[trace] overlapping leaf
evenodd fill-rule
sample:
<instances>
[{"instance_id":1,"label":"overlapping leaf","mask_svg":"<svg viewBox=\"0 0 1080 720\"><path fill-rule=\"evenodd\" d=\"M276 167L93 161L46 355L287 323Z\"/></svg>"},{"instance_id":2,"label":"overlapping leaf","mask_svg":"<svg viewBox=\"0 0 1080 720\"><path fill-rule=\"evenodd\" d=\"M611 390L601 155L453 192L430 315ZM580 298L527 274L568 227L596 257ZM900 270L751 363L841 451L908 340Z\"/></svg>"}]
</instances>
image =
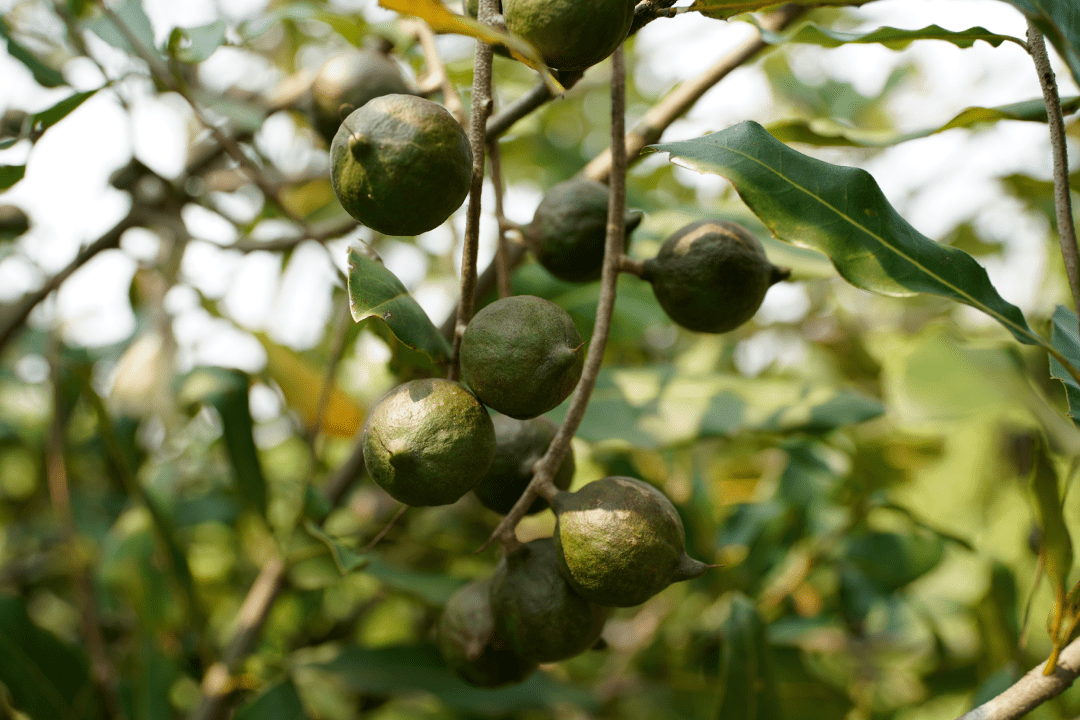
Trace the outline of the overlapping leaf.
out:
<instances>
[{"instance_id":1,"label":"overlapping leaf","mask_svg":"<svg viewBox=\"0 0 1080 720\"><path fill-rule=\"evenodd\" d=\"M1036 510L1039 526L1042 531L1041 551L1045 564L1047 575L1052 584L1059 606L1067 591L1067 583L1073 560L1073 551L1070 534L1066 526L1058 484L1058 475L1045 448L1041 445L1036 452L1034 473L1031 482L1032 489L1036 502ZM1061 612L1064 608L1058 607L1056 611Z\"/></svg>"},{"instance_id":2,"label":"overlapping leaf","mask_svg":"<svg viewBox=\"0 0 1080 720\"><path fill-rule=\"evenodd\" d=\"M1058 306L1053 316L1051 336L1051 343L1073 366L1080 367L1080 332L1078 332L1078 320L1076 314L1064 306ZM1050 375L1064 383L1070 415L1076 423L1080 425L1080 382L1070 374L1059 360L1050 356Z\"/></svg>"},{"instance_id":3,"label":"overlapping leaf","mask_svg":"<svg viewBox=\"0 0 1080 720\"><path fill-rule=\"evenodd\" d=\"M365 255L353 247L349 253L348 287L352 317L357 323L369 317L376 317L383 321L400 341L409 347L425 354L437 363L447 361L451 351L449 345L399 279L384 266L381 261Z\"/></svg>"},{"instance_id":4,"label":"overlapping leaf","mask_svg":"<svg viewBox=\"0 0 1080 720\"><path fill-rule=\"evenodd\" d=\"M1033 21L1050 41L1069 66L1075 80L1080 84L1080 17L1075 0L1007 0L1021 11L1028 18Z\"/></svg>"},{"instance_id":5,"label":"overlapping leaf","mask_svg":"<svg viewBox=\"0 0 1080 720\"><path fill-rule=\"evenodd\" d=\"M834 118L795 119L773 122L766 128L774 137L783 142L798 142L818 146L869 147L885 147L943 132L950 129L974 127L981 124L1009 120L1036 122L1047 122L1047 114L1043 100L1040 98L996 107L970 107L963 110L943 125L902 134L898 134L888 131L870 131L857 128ZM1062 110L1067 115L1074 113L1080 108L1080 95L1062 99Z\"/></svg>"},{"instance_id":6,"label":"overlapping leaf","mask_svg":"<svg viewBox=\"0 0 1080 720\"><path fill-rule=\"evenodd\" d=\"M748 207L782 240L820 250L831 258L839 273L853 285L877 293L896 296L930 293L970 305L990 315L1008 329L1018 341L1027 344L1049 345L1031 331L1021 311L998 295L983 267L961 250L935 244L912 227L892 207L871 175L863 169L834 165L801 154L772 137L760 124L748 121L702 138L654 146L658 151L671 153L672 162L698 171L718 174L730 180Z\"/></svg>"}]
</instances>

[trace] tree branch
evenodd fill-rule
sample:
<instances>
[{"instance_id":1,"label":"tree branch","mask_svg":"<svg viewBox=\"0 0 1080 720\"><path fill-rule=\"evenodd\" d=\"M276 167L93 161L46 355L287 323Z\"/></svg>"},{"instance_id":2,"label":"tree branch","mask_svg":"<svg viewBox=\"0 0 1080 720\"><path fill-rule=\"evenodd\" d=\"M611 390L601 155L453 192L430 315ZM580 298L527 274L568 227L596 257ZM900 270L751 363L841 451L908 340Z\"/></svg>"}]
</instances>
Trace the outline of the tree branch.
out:
<instances>
[{"instance_id":1,"label":"tree branch","mask_svg":"<svg viewBox=\"0 0 1080 720\"><path fill-rule=\"evenodd\" d=\"M569 450L570 443L583 418L598 377L610 329L616 295L616 284L625 243L625 182L627 159L620 141L625 135L625 74L623 45L612 56L611 105L612 118L611 127L612 149L609 204L601 282L596 318L582 374L564 419L544 456L534 465L534 476L522 495L492 533L491 540L496 539L509 549L517 544L515 528L537 496L550 501L558 491L551 480Z\"/></svg>"},{"instance_id":2,"label":"tree branch","mask_svg":"<svg viewBox=\"0 0 1080 720\"><path fill-rule=\"evenodd\" d=\"M677 119L689 110L703 95L731 72L751 59L768 46L758 33L698 76L681 84L648 111L635 127L625 138L625 151L630 162L636 161L644 147L658 141L664 131ZM774 32L780 31L806 12L805 7L788 4L765 17L761 22L762 27ZM584 177L605 183L611 170L612 161L610 148L592 160L580 173Z\"/></svg>"},{"instance_id":3,"label":"tree branch","mask_svg":"<svg viewBox=\"0 0 1080 720\"><path fill-rule=\"evenodd\" d=\"M1071 686L1080 673L1080 640L1075 640L1062 650L1053 671L1049 676L1044 674L1045 662L1040 663L1004 692L996 697L961 716L957 720L1013 720L1021 717L1035 708L1062 693Z\"/></svg>"},{"instance_id":4,"label":"tree branch","mask_svg":"<svg viewBox=\"0 0 1080 720\"><path fill-rule=\"evenodd\" d=\"M1027 32L1029 52L1033 59L1042 89L1049 127L1053 156L1056 220L1063 259L1075 307L1080 311L1080 256L1072 214L1068 172L1068 165L1063 116L1055 77L1049 61L1043 36L1029 18Z\"/></svg>"}]
</instances>

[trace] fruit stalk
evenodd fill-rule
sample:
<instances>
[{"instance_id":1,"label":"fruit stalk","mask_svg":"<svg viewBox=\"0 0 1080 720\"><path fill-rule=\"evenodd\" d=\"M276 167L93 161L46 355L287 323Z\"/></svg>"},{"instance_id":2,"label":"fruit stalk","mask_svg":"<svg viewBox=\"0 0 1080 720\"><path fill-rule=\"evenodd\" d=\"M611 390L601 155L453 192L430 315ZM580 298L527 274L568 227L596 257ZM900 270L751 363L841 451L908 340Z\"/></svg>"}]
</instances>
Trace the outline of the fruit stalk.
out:
<instances>
[{"instance_id":1,"label":"fruit stalk","mask_svg":"<svg viewBox=\"0 0 1080 720\"><path fill-rule=\"evenodd\" d=\"M467 209L459 298L448 379L455 380L460 376L458 357L463 333L472 317L475 306L475 296L482 189L485 169L486 125L493 106L492 93L492 63L493 47L477 39L474 61L474 72L470 115L469 138L473 156L473 174ZM480 0L478 22L491 26L498 11L498 0Z\"/></svg>"},{"instance_id":2,"label":"fruit stalk","mask_svg":"<svg viewBox=\"0 0 1080 720\"><path fill-rule=\"evenodd\" d=\"M546 453L536 464L532 481L510 511L497 526L488 542L496 539L509 550L519 545L513 530L537 497L550 501L558 491L551 480L570 448L570 442L582 420L598 376L609 333L616 294L616 284L626 236L625 182L627 159L624 145L620 142L625 134L625 75L623 45L611 55L612 158L608 215L600 291L595 323L582 374L565 417Z\"/></svg>"},{"instance_id":3,"label":"fruit stalk","mask_svg":"<svg viewBox=\"0 0 1080 720\"><path fill-rule=\"evenodd\" d=\"M1080 311L1080 257L1072 214L1064 124L1059 94L1054 74L1049 62L1043 35L1029 18L1027 32L1029 53L1032 57L1039 79L1046 107L1053 156L1054 194L1057 226L1064 263L1075 307Z\"/></svg>"},{"instance_id":4,"label":"fruit stalk","mask_svg":"<svg viewBox=\"0 0 1080 720\"><path fill-rule=\"evenodd\" d=\"M432 87L441 89L443 96L443 103L458 122L464 124L465 120L465 112L463 104L455 86L450 79L436 47L434 33L426 22L420 19L407 20L407 27L409 31L420 43L424 53L425 61L428 70L427 79ZM428 90L426 86L421 90Z\"/></svg>"}]
</instances>

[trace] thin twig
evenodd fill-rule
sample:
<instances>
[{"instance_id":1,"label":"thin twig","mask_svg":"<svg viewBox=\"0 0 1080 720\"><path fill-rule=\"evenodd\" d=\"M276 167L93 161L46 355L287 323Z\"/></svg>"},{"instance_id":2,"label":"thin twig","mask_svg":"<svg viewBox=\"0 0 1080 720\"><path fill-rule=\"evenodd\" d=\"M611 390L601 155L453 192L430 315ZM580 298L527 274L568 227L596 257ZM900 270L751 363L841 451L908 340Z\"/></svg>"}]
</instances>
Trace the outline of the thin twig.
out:
<instances>
[{"instance_id":1,"label":"thin twig","mask_svg":"<svg viewBox=\"0 0 1080 720\"><path fill-rule=\"evenodd\" d=\"M634 11L634 16L629 35L633 35L646 25L661 17L674 17L676 11L672 7L678 0L644 0L636 5Z\"/></svg>"},{"instance_id":2,"label":"thin twig","mask_svg":"<svg viewBox=\"0 0 1080 720\"><path fill-rule=\"evenodd\" d=\"M700 75L681 84L648 111L625 138L625 149L630 162L637 161L643 148L658 141L664 131L677 119L689 110L703 95L731 72L745 63L768 46L757 31L754 36L717 62ZM806 12L806 8L789 4L766 16L761 22L762 27L777 33ZM581 172L582 176L602 182L606 181L611 168L611 153L609 149L592 160Z\"/></svg>"},{"instance_id":3,"label":"thin twig","mask_svg":"<svg viewBox=\"0 0 1080 720\"><path fill-rule=\"evenodd\" d=\"M960 716L959 720L1015 720L1068 689L1080 674L1080 640L1075 640L1062 650L1053 671L1049 676L1044 674L1045 661L1038 664L1007 690L989 701Z\"/></svg>"},{"instance_id":4,"label":"thin twig","mask_svg":"<svg viewBox=\"0 0 1080 720\"><path fill-rule=\"evenodd\" d=\"M552 479L569 449L571 441L583 418L598 377L610 329L616 295L616 284L619 272L619 261L624 252L625 238L625 182L627 159L620 141L625 135L625 73L623 48L621 44L612 56L611 111L612 162L604 257L596 319L581 377L564 419L544 456L534 466L534 476L522 495L492 533L491 537L510 549L518 543L514 529L536 497L542 497L550 502L557 492Z\"/></svg>"},{"instance_id":5,"label":"thin twig","mask_svg":"<svg viewBox=\"0 0 1080 720\"><path fill-rule=\"evenodd\" d=\"M619 257L618 262L618 272L630 274L640 277L644 271L644 262L630 257L624 254Z\"/></svg>"},{"instance_id":6,"label":"thin twig","mask_svg":"<svg viewBox=\"0 0 1080 720\"><path fill-rule=\"evenodd\" d=\"M104 234L80 251L68 265L47 280L41 287L29 293L11 305L0 307L0 351L10 341L16 332L23 324L33 309L64 282L77 270L101 252L119 247L120 239L125 231L139 224L139 214L134 206L127 216L120 221Z\"/></svg>"},{"instance_id":7,"label":"thin twig","mask_svg":"<svg viewBox=\"0 0 1080 720\"><path fill-rule=\"evenodd\" d=\"M405 513L409 509L408 505L401 503L399 508L391 519L387 523L372 539L364 548L362 552L369 552L386 536L397 522Z\"/></svg>"},{"instance_id":8,"label":"thin twig","mask_svg":"<svg viewBox=\"0 0 1080 720\"><path fill-rule=\"evenodd\" d=\"M1043 35L1029 18L1027 34L1029 52L1034 62L1041 86L1047 113L1053 156L1056 219L1062 254L1075 307L1080 311L1080 257L1072 214L1068 172L1068 165L1063 116L1055 76L1049 62Z\"/></svg>"},{"instance_id":9,"label":"thin twig","mask_svg":"<svg viewBox=\"0 0 1080 720\"><path fill-rule=\"evenodd\" d=\"M466 117L464 107L457 89L449 77L444 64L438 52L433 31L425 21L418 19L408 20L405 29L419 41L423 50L429 77L432 85L441 89L443 94L443 103L458 122L464 124Z\"/></svg>"},{"instance_id":10,"label":"thin twig","mask_svg":"<svg viewBox=\"0 0 1080 720\"><path fill-rule=\"evenodd\" d=\"M221 247L246 253L258 251L268 251L272 252L289 250L306 241L312 241L322 244L342 236L358 227L359 223L350 217L342 219L317 230L313 229L308 233L303 233L293 236L266 241L246 240L240 240L228 245L222 243Z\"/></svg>"},{"instance_id":11,"label":"thin twig","mask_svg":"<svg viewBox=\"0 0 1080 720\"><path fill-rule=\"evenodd\" d=\"M555 97L545 82L540 82L524 95L490 118L487 123L486 132L488 141L496 139L504 134L519 120L523 118L550 100Z\"/></svg>"},{"instance_id":12,"label":"thin twig","mask_svg":"<svg viewBox=\"0 0 1080 720\"><path fill-rule=\"evenodd\" d=\"M501 158L497 139L488 143L489 160L491 169L491 179L494 189L494 198L495 212L498 228L495 258L496 278L496 284L500 298L508 297L513 294L510 277L511 269L508 260L509 251L507 233L513 229L507 225L504 213L503 200L504 191L501 168Z\"/></svg>"},{"instance_id":13,"label":"thin twig","mask_svg":"<svg viewBox=\"0 0 1080 720\"><path fill-rule=\"evenodd\" d=\"M477 39L474 62L474 72L470 116L469 137L473 155L473 171L467 209L465 235L463 247L460 290L448 377L456 381L460 372L458 358L462 335L472 316L475 304L481 199L485 169L486 123L492 109L492 46ZM480 0L478 18L482 24L491 25L498 10L497 0Z\"/></svg>"}]
</instances>

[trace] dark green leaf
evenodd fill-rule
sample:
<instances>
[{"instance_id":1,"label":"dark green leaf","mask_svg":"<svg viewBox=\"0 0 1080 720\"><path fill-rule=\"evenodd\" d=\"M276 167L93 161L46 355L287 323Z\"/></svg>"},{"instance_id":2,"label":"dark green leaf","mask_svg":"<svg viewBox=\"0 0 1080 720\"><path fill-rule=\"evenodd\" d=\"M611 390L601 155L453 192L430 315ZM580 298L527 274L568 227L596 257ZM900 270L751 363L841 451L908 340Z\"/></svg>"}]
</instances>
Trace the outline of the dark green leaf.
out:
<instances>
[{"instance_id":1,"label":"dark green leaf","mask_svg":"<svg viewBox=\"0 0 1080 720\"><path fill-rule=\"evenodd\" d=\"M0 20L0 38L5 39L8 54L23 64L32 74L36 82L40 85L51 88L66 84L62 74L57 70L45 64L28 50L12 38L6 23Z\"/></svg>"},{"instance_id":2,"label":"dark green leaf","mask_svg":"<svg viewBox=\"0 0 1080 720\"><path fill-rule=\"evenodd\" d=\"M599 704L591 695L555 680L540 670L522 683L504 688L492 689L478 688L467 684L452 674L436 648L432 644L371 649L354 646L345 647L334 660L312 666L337 676L343 684L355 691L371 694L398 697L419 691L433 694L449 709L490 716L517 714L528 711L548 711L556 704L573 705L594 712Z\"/></svg>"},{"instance_id":3,"label":"dark green leaf","mask_svg":"<svg viewBox=\"0 0 1080 720\"><path fill-rule=\"evenodd\" d=\"M0 141L0 150L3 150L13 146L19 141L19 138L7 138Z\"/></svg>"},{"instance_id":4,"label":"dark green leaf","mask_svg":"<svg viewBox=\"0 0 1080 720\"><path fill-rule=\"evenodd\" d=\"M215 367L201 367L192 371L183 382L180 392L181 401L188 404L203 402L215 407L221 417L223 426L223 437L234 472L241 497L252 507L265 515L267 499L266 483L253 437L253 424L249 407L249 382L246 374L239 370Z\"/></svg>"},{"instance_id":5,"label":"dark green leaf","mask_svg":"<svg viewBox=\"0 0 1080 720\"><path fill-rule=\"evenodd\" d=\"M834 165L803 155L776 140L759 124L749 121L699 139L654 146L657 150L670 153L674 163L699 171L719 174L731 181L746 204L780 239L819 250L829 256L842 276L855 286L881 294L899 296L928 292L979 308L1006 327L1018 341L1026 344L1049 345L1031 331L1020 309L1001 298L982 267L966 253L934 243L910 226L892 207L870 174L861 169Z\"/></svg>"},{"instance_id":6,"label":"dark green leaf","mask_svg":"<svg viewBox=\"0 0 1080 720\"><path fill-rule=\"evenodd\" d=\"M393 590L420 600L430 605L438 607L444 606L450 596L467 582L459 578L453 578L439 573L421 572L393 566L384 562L376 557L371 557L363 572L376 578Z\"/></svg>"},{"instance_id":7,"label":"dark green leaf","mask_svg":"<svg viewBox=\"0 0 1080 720\"><path fill-rule=\"evenodd\" d=\"M252 702L242 708L236 713L235 720L306 720L307 717L295 686L291 680L285 680L270 688Z\"/></svg>"},{"instance_id":8,"label":"dark green leaf","mask_svg":"<svg viewBox=\"0 0 1080 720\"><path fill-rule=\"evenodd\" d=\"M732 597L730 615L724 623L718 683L718 704L715 716L718 720L770 720L781 717L770 652L767 644L764 625L751 600L740 593Z\"/></svg>"},{"instance_id":9,"label":"dark green leaf","mask_svg":"<svg viewBox=\"0 0 1080 720\"><path fill-rule=\"evenodd\" d=\"M845 549L845 559L860 570L878 592L887 593L894 592L929 572L940 563L944 555L944 542L940 535L928 531L906 534L873 531L849 536Z\"/></svg>"},{"instance_id":10,"label":"dark green leaf","mask_svg":"<svg viewBox=\"0 0 1080 720\"><path fill-rule=\"evenodd\" d=\"M1040 443L1036 453L1034 470L1031 483L1036 502L1036 513L1042 533L1041 550L1045 563L1047 575L1059 597L1063 597L1067 589L1066 585L1073 561L1073 552L1070 535L1065 523L1058 483L1058 475L1044 445Z\"/></svg>"},{"instance_id":11,"label":"dark green leaf","mask_svg":"<svg viewBox=\"0 0 1080 720\"><path fill-rule=\"evenodd\" d=\"M89 25L90 30L108 43L136 57L142 58L147 52L159 59L163 59L154 42L153 28L140 0L124 0L124 2L114 9L114 13L124 27L119 28L113 18L106 14L102 14ZM138 47L132 45L132 39L137 43Z\"/></svg>"},{"instance_id":12,"label":"dark green leaf","mask_svg":"<svg viewBox=\"0 0 1080 720\"><path fill-rule=\"evenodd\" d=\"M778 34L759 27L762 32L762 37L768 44L780 44L787 42L818 45L823 47L834 48L850 43L861 44L880 44L895 50L904 49L917 40L943 40L962 48L968 48L981 39L996 48L1004 42L1012 42L1024 47L1023 41L1012 36L993 33L979 26L960 31L952 31L933 25L917 29L901 29L890 27L880 27L868 33L848 32L824 28L809 22L790 33Z\"/></svg>"},{"instance_id":13,"label":"dark green leaf","mask_svg":"<svg viewBox=\"0 0 1080 720\"><path fill-rule=\"evenodd\" d=\"M809 120L801 119L784 120L769 124L767 130L777 139L783 142L797 142L817 146L874 147L885 147L943 132L950 129L971 127L986 123L1008 120L1046 123L1047 117L1044 101L1040 98L996 107L969 107L959 113L944 125L898 135L890 131L870 131L860 129L834 118L820 117ZM1074 113L1080 108L1080 95L1062 99L1062 109L1066 115Z\"/></svg>"},{"instance_id":14,"label":"dark green leaf","mask_svg":"<svg viewBox=\"0 0 1080 720\"><path fill-rule=\"evenodd\" d=\"M1037 25L1068 65L1076 82L1080 84L1080 17L1075 0L1007 0Z\"/></svg>"},{"instance_id":15,"label":"dark green leaf","mask_svg":"<svg viewBox=\"0 0 1080 720\"><path fill-rule=\"evenodd\" d=\"M708 16L722 19L743 13L751 12L775 7L784 4L771 0L697 0L686 10L696 11ZM794 4L813 6L860 6L873 0L797 0Z\"/></svg>"},{"instance_id":16,"label":"dark green leaf","mask_svg":"<svg viewBox=\"0 0 1080 720\"><path fill-rule=\"evenodd\" d=\"M96 90L75 93L47 109L32 115L33 126L37 131L42 131L54 125L64 118L97 92Z\"/></svg>"},{"instance_id":17,"label":"dark green leaf","mask_svg":"<svg viewBox=\"0 0 1080 720\"><path fill-rule=\"evenodd\" d=\"M23 599L0 595L0 674L0 682L7 686L15 708L25 713L33 720L77 720L96 717L93 707L96 695L91 683L86 660L80 651L62 642L54 636L33 624L28 615Z\"/></svg>"},{"instance_id":18,"label":"dark green leaf","mask_svg":"<svg viewBox=\"0 0 1080 720\"><path fill-rule=\"evenodd\" d=\"M153 636L148 633L144 635L140 644L137 663L134 672L134 677L125 678L130 684L133 708L132 716L141 720L171 720L174 716L174 711L169 700L170 689L180 675L171 660L155 647Z\"/></svg>"},{"instance_id":19,"label":"dark green leaf","mask_svg":"<svg viewBox=\"0 0 1080 720\"><path fill-rule=\"evenodd\" d=\"M352 315L355 321L359 322L369 317L377 317L387 325L398 339L406 345L427 355L436 362L448 360L451 350L448 344L415 300L397 277L383 266L381 260L370 258L353 247L349 253L349 270L348 287Z\"/></svg>"},{"instance_id":20,"label":"dark green leaf","mask_svg":"<svg viewBox=\"0 0 1080 720\"><path fill-rule=\"evenodd\" d=\"M198 63L207 59L221 46L225 43L226 24L220 20L209 24L193 28L175 28L170 35L168 46L170 53L180 60L187 63Z\"/></svg>"},{"instance_id":21,"label":"dark green leaf","mask_svg":"<svg viewBox=\"0 0 1080 720\"><path fill-rule=\"evenodd\" d=\"M23 178L25 174L25 165L12 166L6 165L0 165L0 191L9 188Z\"/></svg>"},{"instance_id":22,"label":"dark green leaf","mask_svg":"<svg viewBox=\"0 0 1080 720\"><path fill-rule=\"evenodd\" d=\"M336 566L343 575L366 566L369 562L369 557L339 542L323 532L313 522L305 522L305 528L311 535L325 544L329 550Z\"/></svg>"},{"instance_id":23,"label":"dark green leaf","mask_svg":"<svg viewBox=\"0 0 1080 720\"><path fill-rule=\"evenodd\" d=\"M1077 315L1066 307L1059 305L1054 314L1051 335L1051 343L1073 366L1080 367L1080 336ZM1080 425L1080 383L1066 371L1065 367L1052 355L1049 360L1050 364L1050 375L1064 383L1070 415L1076 423Z\"/></svg>"}]
</instances>

